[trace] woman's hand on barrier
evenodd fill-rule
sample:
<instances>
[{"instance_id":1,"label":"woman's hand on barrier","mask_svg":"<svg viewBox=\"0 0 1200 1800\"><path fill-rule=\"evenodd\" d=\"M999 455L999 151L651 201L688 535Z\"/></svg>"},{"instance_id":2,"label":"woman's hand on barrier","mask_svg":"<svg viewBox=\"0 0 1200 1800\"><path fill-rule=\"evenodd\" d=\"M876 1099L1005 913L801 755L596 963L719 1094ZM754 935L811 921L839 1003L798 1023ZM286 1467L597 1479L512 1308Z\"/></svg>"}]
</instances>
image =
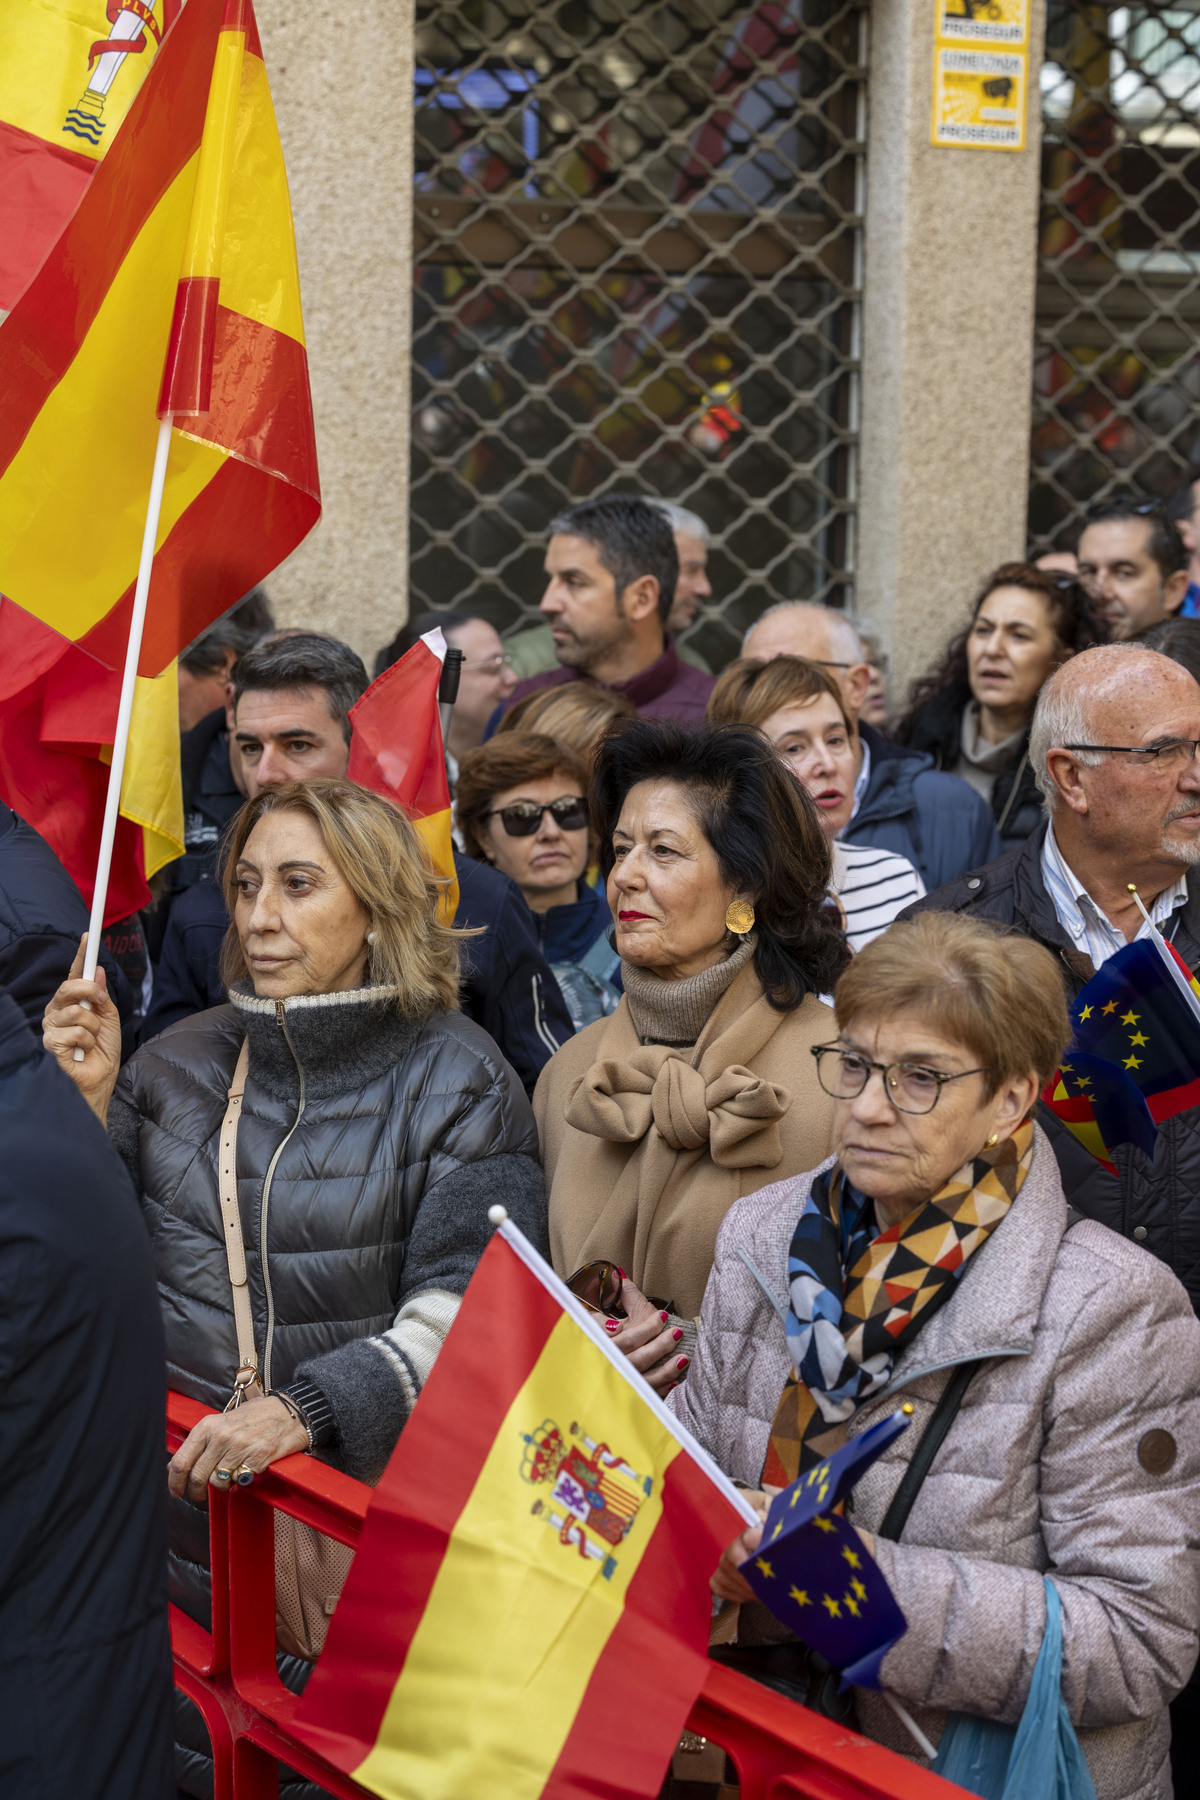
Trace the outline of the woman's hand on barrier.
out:
<instances>
[{"instance_id":1,"label":"woman's hand on barrier","mask_svg":"<svg viewBox=\"0 0 1200 1800\"><path fill-rule=\"evenodd\" d=\"M308 1434L278 1398L260 1397L244 1402L232 1412L209 1416L195 1426L168 1465L168 1484L171 1495L202 1503L209 1483L225 1490L236 1483L239 1469L260 1473L283 1457L308 1449ZM222 1480L219 1471L228 1471Z\"/></svg>"},{"instance_id":2,"label":"woman's hand on barrier","mask_svg":"<svg viewBox=\"0 0 1200 1800\"><path fill-rule=\"evenodd\" d=\"M668 1325L668 1315L653 1306L630 1279L624 1278L622 1289L622 1301L626 1314L626 1318L605 1320L605 1327L616 1347L623 1352L656 1392L664 1394L682 1378L688 1359L680 1354L681 1329Z\"/></svg>"},{"instance_id":3,"label":"woman's hand on barrier","mask_svg":"<svg viewBox=\"0 0 1200 1800\"><path fill-rule=\"evenodd\" d=\"M43 1043L64 1072L70 1077L102 1123L106 1123L108 1106L119 1073L121 1049L121 1027L117 1008L107 993L105 970L100 966L93 981L82 980L87 938L84 933L66 980L60 985L46 1007L43 1020ZM85 1053L77 1062L74 1054L78 1047Z\"/></svg>"}]
</instances>

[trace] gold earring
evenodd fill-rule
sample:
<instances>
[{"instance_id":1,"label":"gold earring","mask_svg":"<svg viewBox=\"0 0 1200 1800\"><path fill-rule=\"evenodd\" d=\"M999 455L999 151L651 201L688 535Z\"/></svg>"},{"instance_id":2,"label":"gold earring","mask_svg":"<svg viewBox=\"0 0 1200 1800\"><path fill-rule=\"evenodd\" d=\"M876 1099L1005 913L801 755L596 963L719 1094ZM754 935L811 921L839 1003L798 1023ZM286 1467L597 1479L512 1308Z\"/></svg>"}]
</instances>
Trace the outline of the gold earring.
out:
<instances>
[{"instance_id":1,"label":"gold earring","mask_svg":"<svg viewBox=\"0 0 1200 1800\"><path fill-rule=\"evenodd\" d=\"M725 918L725 926L728 931L739 936L744 936L754 929L755 913L752 904L744 900L735 900L728 906Z\"/></svg>"},{"instance_id":2,"label":"gold earring","mask_svg":"<svg viewBox=\"0 0 1200 1800\"><path fill-rule=\"evenodd\" d=\"M999 1143L999 1132L993 1132L986 1141L985 1148L993 1148Z\"/></svg>"}]
</instances>

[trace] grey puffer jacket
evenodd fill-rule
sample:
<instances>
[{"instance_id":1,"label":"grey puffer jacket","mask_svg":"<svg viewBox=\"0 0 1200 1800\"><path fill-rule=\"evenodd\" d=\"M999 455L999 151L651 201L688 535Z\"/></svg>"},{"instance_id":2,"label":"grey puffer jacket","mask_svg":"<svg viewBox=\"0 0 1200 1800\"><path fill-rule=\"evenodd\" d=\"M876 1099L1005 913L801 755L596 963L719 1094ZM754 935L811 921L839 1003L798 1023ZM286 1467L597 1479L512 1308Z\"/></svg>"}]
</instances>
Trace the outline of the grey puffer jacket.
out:
<instances>
[{"instance_id":1,"label":"grey puffer jacket","mask_svg":"<svg viewBox=\"0 0 1200 1800\"><path fill-rule=\"evenodd\" d=\"M236 992L232 1004L184 1020L138 1051L122 1071L110 1110L109 1129L135 1180L151 1240L166 1331L169 1385L217 1408L228 1399L238 1358L216 1172L217 1145L230 1081L243 1036L249 1041L249 1070L237 1148L238 1190L261 1372L268 1390L287 1385L319 1427L318 1443L330 1461L363 1480L377 1478L419 1393L488 1237L487 1208L499 1200L538 1246L546 1247L546 1210L533 1116L519 1080L484 1031L455 1012L412 1022L368 989L275 1002ZM203 1510L178 1501L172 1515L172 1598L207 1624L207 1521Z\"/></svg>"},{"instance_id":2,"label":"grey puffer jacket","mask_svg":"<svg viewBox=\"0 0 1200 1800\"><path fill-rule=\"evenodd\" d=\"M1092 1220L1067 1229L1067 1207L1052 1150L1039 1129L1029 1174L1008 1216L968 1264L956 1292L897 1358L891 1382L858 1411L849 1428L854 1435L911 1400L914 1422L853 1490L853 1522L876 1533L952 1368L966 1360L983 1362L913 1506L900 1543L877 1539L877 1559L908 1620L909 1630L884 1660L882 1677L935 1744L956 1709L1014 1723L1024 1707L1045 1624L1043 1573L1053 1575L1063 1604L1064 1692L1101 1800L1170 1800L1168 1703L1186 1681L1196 1658L1200 1597L1200 1330L1182 1286L1161 1262ZM688 1381L667 1402L731 1477L758 1486L775 1409L790 1369L783 1321L788 1245L811 1181L811 1173L744 1198L730 1211L719 1236ZM904 1755L913 1746L880 1694L856 1693L862 1730Z\"/></svg>"}]
</instances>

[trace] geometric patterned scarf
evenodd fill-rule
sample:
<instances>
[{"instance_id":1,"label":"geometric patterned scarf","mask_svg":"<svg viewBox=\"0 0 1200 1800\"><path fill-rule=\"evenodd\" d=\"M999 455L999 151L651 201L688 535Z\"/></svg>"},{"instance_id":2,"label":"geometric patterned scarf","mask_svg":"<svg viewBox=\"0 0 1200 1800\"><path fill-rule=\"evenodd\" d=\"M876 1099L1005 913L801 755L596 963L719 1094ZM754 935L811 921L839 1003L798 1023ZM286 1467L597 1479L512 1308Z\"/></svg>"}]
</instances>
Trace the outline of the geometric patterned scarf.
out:
<instances>
[{"instance_id":1,"label":"geometric patterned scarf","mask_svg":"<svg viewBox=\"0 0 1200 1800\"><path fill-rule=\"evenodd\" d=\"M814 1181L789 1247L788 1270L790 1304L786 1327L793 1368L776 1411L761 1480L783 1488L846 1443L848 1421L863 1402L889 1382L895 1358L953 1292L969 1259L1006 1215L1023 1182L1031 1160L1034 1127L1027 1121L1009 1139L977 1156L904 1220L875 1236L873 1204L849 1183L838 1164Z\"/></svg>"}]
</instances>

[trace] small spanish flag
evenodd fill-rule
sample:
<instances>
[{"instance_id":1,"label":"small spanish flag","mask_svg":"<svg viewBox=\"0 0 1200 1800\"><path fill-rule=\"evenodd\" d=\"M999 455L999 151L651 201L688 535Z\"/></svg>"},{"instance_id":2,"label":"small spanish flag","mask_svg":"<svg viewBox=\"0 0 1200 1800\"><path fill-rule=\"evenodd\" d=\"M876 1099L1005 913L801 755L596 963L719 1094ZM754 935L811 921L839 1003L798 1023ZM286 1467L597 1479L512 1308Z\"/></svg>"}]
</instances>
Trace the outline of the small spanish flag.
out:
<instances>
[{"instance_id":1,"label":"small spanish flag","mask_svg":"<svg viewBox=\"0 0 1200 1800\"><path fill-rule=\"evenodd\" d=\"M296 1735L368 1790L389 1800L463 1800L467 1796L560 1800L583 1795L654 1800L681 1730L705 1680L712 1604L708 1583L722 1551L752 1519L751 1510L516 1229L504 1223L485 1252L444 1346L372 1500L357 1553L322 1654L291 1725Z\"/></svg>"},{"instance_id":2,"label":"small spanish flag","mask_svg":"<svg viewBox=\"0 0 1200 1800\"><path fill-rule=\"evenodd\" d=\"M349 712L353 732L348 769L349 778L397 802L408 813L424 843L436 875L444 882L437 915L443 924L452 925L458 902L458 885L453 856L451 802L437 698L447 646L440 629L423 635L410 650L380 675Z\"/></svg>"}]
</instances>

